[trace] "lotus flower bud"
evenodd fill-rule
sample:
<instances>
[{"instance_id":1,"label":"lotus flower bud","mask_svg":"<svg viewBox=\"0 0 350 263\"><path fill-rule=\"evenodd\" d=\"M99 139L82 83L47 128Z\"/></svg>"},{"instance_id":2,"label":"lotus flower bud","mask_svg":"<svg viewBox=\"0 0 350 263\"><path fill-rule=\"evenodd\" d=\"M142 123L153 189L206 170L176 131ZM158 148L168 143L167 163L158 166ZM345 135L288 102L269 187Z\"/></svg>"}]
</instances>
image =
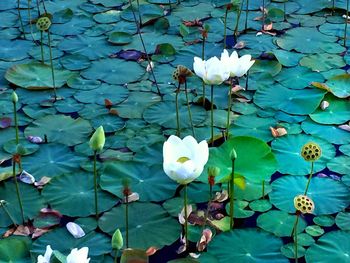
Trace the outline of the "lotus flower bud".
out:
<instances>
[{"instance_id":1,"label":"lotus flower bud","mask_svg":"<svg viewBox=\"0 0 350 263\"><path fill-rule=\"evenodd\" d=\"M17 103L18 101L18 96L14 90L11 96L12 101L13 103Z\"/></svg>"},{"instance_id":2,"label":"lotus flower bud","mask_svg":"<svg viewBox=\"0 0 350 263\"><path fill-rule=\"evenodd\" d=\"M208 170L208 181L211 186L214 186L215 184L215 177L220 174L220 168L213 166L215 167L209 167Z\"/></svg>"},{"instance_id":3,"label":"lotus flower bud","mask_svg":"<svg viewBox=\"0 0 350 263\"><path fill-rule=\"evenodd\" d=\"M98 127L92 136L89 142L90 148L94 151L100 151L103 149L105 142L105 135L104 131L103 126Z\"/></svg>"},{"instance_id":4,"label":"lotus flower bud","mask_svg":"<svg viewBox=\"0 0 350 263\"><path fill-rule=\"evenodd\" d=\"M307 161L313 161L311 162L318 160L321 156L322 152L320 146L317 144L313 142L307 142L302 148L301 152L301 156Z\"/></svg>"},{"instance_id":5,"label":"lotus flower bud","mask_svg":"<svg viewBox=\"0 0 350 263\"><path fill-rule=\"evenodd\" d=\"M237 159L237 154L234 148L233 147L230 153L230 158L232 161L236 159Z\"/></svg>"},{"instance_id":6,"label":"lotus flower bud","mask_svg":"<svg viewBox=\"0 0 350 263\"><path fill-rule=\"evenodd\" d=\"M312 214L314 210L314 203L311 198L305 195L299 195L294 198L294 205L297 211L299 211L304 214L307 213Z\"/></svg>"},{"instance_id":7,"label":"lotus flower bud","mask_svg":"<svg viewBox=\"0 0 350 263\"><path fill-rule=\"evenodd\" d=\"M116 250L120 250L123 246L123 239L120 229L117 229L114 233L112 237L112 248Z\"/></svg>"}]
</instances>

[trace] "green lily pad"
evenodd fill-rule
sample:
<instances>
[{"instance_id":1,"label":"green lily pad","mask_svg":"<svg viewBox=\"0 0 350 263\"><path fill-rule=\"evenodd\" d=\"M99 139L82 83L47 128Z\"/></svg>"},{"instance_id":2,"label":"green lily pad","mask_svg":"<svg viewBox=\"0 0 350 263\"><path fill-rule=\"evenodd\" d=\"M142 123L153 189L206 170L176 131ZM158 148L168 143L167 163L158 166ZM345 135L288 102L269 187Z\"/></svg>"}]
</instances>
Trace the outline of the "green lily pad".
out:
<instances>
[{"instance_id":1,"label":"green lily pad","mask_svg":"<svg viewBox=\"0 0 350 263\"><path fill-rule=\"evenodd\" d=\"M319 32L317 28L309 27L300 27L294 28L289 30L281 37L277 39L277 43L279 47L288 51L295 50L301 53L318 53L323 51L322 46L329 43L333 43L337 41L337 37L331 36L327 36Z\"/></svg>"},{"instance_id":2,"label":"green lily pad","mask_svg":"<svg viewBox=\"0 0 350 263\"><path fill-rule=\"evenodd\" d=\"M45 199L50 205L54 209L65 215L73 217L84 217L95 214L94 191L93 174L79 172L81 173L68 174L56 176L44 187L42 194ZM98 211L102 212L107 210L114 206L117 200L111 195L99 189L98 190Z\"/></svg>"},{"instance_id":3,"label":"green lily pad","mask_svg":"<svg viewBox=\"0 0 350 263\"><path fill-rule=\"evenodd\" d=\"M4 168L0 167L0 182L5 180L13 176L13 174L12 167L6 167ZM11 158L9 155L9 159ZM2 157L1 154L0 156Z\"/></svg>"},{"instance_id":4,"label":"green lily pad","mask_svg":"<svg viewBox=\"0 0 350 263\"><path fill-rule=\"evenodd\" d=\"M281 254L280 249L283 243L280 239L266 232L247 228L249 229L237 229L218 235L210 244L209 242L208 252L220 259L219 262L251 263L256 262L267 262L286 263L290 261Z\"/></svg>"},{"instance_id":5,"label":"green lily pad","mask_svg":"<svg viewBox=\"0 0 350 263\"><path fill-rule=\"evenodd\" d=\"M253 182L261 182L266 179L269 179L272 174L276 171L276 160L269 146L261 140L253 137L239 136L230 139L217 148L210 148L209 160L208 161L201 176L199 177L200 181L205 182L207 181L207 167L215 166L220 168L220 173L216 178L216 182L223 182L228 180L232 172L232 166L230 156L232 149L234 148L237 154L237 158L235 162L235 174L240 175Z\"/></svg>"},{"instance_id":6,"label":"green lily pad","mask_svg":"<svg viewBox=\"0 0 350 263\"><path fill-rule=\"evenodd\" d=\"M333 159L327 164L328 169L334 172L341 174L350 174L350 157L348 156L338 156Z\"/></svg>"},{"instance_id":7,"label":"green lily pad","mask_svg":"<svg viewBox=\"0 0 350 263\"><path fill-rule=\"evenodd\" d=\"M123 180L126 178L130 179L130 187L132 191L138 193L140 197L140 201L149 201L160 202L173 196L178 185L168 177L163 171L162 167L159 165L149 167L149 166L142 163L132 162L113 162L105 164L103 172L102 171L100 182L101 188L121 198L123 197ZM118 177L115 176L117 173Z\"/></svg>"},{"instance_id":8,"label":"green lily pad","mask_svg":"<svg viewBox=\"0 0 350 263\"><path fill-rule=\"evenodd\" d=\"M349 260L350 246L350 237L349 232L345 231L333 231L325 234L314 244L307 250L305 257L307 263L318 263L339 262L346 262Z\"/></svg>"},{"instance_id":9,"label":"green lily pad","mask_svg":"<svg viewBox=\"0 0 350 263\"><path fill-rule=\"evenodd\" d=\"M44 255L47 245L51 245L53 250L57 250L66 255L70 253L73 248L89 247L89 257L99 256L111 252L111 243L110 239L107 235L97 232L93 231L87 234L83 237L76 239L70 234L66 228L58 228L43 235L34 242L31 249L31 253L34 258L37 258L38 255Z\"/></svg>"},{"instance_id":10,"label":"green lily pad","mask_svg":"<svg viewBox=\"0 0 350 263\"><path fill-rule=\"evenodd\" d=\"M234 218L247 218L251 217L254 213L255 212L248 209L245 209L248 207L249 203L249 202L242 200L235 200L234 205ZM229 214L230 208L230 203L227 203L225 207L226 213Z\"/></svg>"},{"instance_id":11,"label":"green lily pad","mask_svg":"<svg viewBox=\"0 0 350 263\"><path fill-rule=\"evenodd\" d=\"M295 244L293 243L289 243L284 245L281 247L281 253L288 258L295 259ZM306 250L305 248L298 244L297 248L298 254L298 258L304 257Z\"/></svg>"},{"instance_id":12,"label":"green lily pad","mask_svg":"<svg viewBox=\"0 0 350 263\"><path fill-rule=\"evenodd\" d=\"M255 200L249 203L249 205L250 209L256 212L265 212L271 209L272 208L272 204L267 200Z\"/></svg>"},{"instance_id":13,"label":"green lily pad","mask_svg":"<svg viewBox=\"0 0 350 263\"><path fill-rule=\"evenodd\" d=\"M328 79L326 83L327 86L330 92L332 92L336 97L341 98L345 98L350 96L350 75L348 74L341 74L343 75L338 75Z\"/></svg>"},{"instance_id":14,"label":"green lily pad","mask_svg":"<svg viewBox=\"0 0 350 263\"><path fill-rule=\"evenodd\" d=\"M272 86L264 87L260 88L254 95L254 100L255 104L264 109L268 109L269 108L283 111L290 114L304 115L309 114L315 111L318 107L324 96L325 92L320 90L314 89L305 89L301 90L289 89L277 84Z\"/></svg>"},{"instance_id":15,"label":"green lily pad","mask_svg":"<svg viewBox=\"0 0 350 263\"><path fill-rule=\"evenodd\" d=\"M339 212L336 217L335 220L336 225L342 230L346 230L349 231L350 229L350 212Z\"/></svg>"},{"instance_id":16,"label":"green lily pad","mask_svg":"<svg viewBox=\"0 0 350 263\"><path fill-rule=\"evenodd\" d=\"M28 140L22 139L19 140L19 142L18 146L15 139L8 141L2 145L4 150L5 151L12 154L13 155L17 153L20 153L22 156L29 155L35 152L39 149L39 145L31 143ZM20 150L20 152L17 151Z\"/></svg>"},{"instance_id":17,"label":"green lily pad","mask_svg":"<svg viewBox=\"0 0 350 263\"><path fill-rule=\"evenodd\" d=\"M313 237L306 233L301 233L297 235L297 239L298 245L305 246L309 246L315 243L315 241Z\"/></svg>"},{"instance_id":18,"label":"green lily pad","mask_svg":"<svg viewBox=\"0 0 350 263\"><path fill-rule=\"evenodd\" d=\"M324 98L324 100L329 102L329 107L324 110L317 108L314 112L309 115L312 120L318 123L325 124L341 124L348 121L349 120L348 116L350 115L350 104L345 100L337 98L331 94L327 94Z\"/></svg>"},{"instance_id":19,"label":"green lily pad","mask_svg":"<svg viewBox=\"0 0 350 263\"><path fill-rule=\"evenodd\" d=\"M81 118L75 119L68 116L62 115L50 115L42 118L38 119L31 124L26 128L24 132L26 137L31 136L38 136L42 138L46 135L49 142L55 142L64 144L68 146L72 146L83 142L87 140L92 130L89 122Z\"/></svg>"},{"instance_id":20,"label":"green lily pad","mask_svg":"<svg viewBox=\"0 0 350 263\"><path fill-rule=\"evenodd\" d=\"M341 182L328 178L313 177L311 180L307 195L314 201L315 207L313 214L318 215L326 215L338 212L347 207L350 203L350 193L345 185ZM295 213L295 209L293 200L295 196L299 195L304 193L308 178L299 176L285 176L275 180L272 184L272 190L269 195L271 203L279 209L291 213Z\"/></svg>"},{"instance_id":21,"label":"green lily pad","mask_svg":"<svg viewBox=\"0 0 350 263\"><path fill-rule=\"evenodd\" d=\"M14 236L10 236L10 237L0 240L0 261L3 262L29 263L32 262L30 256L30 251L31 241L26 237Z\"/></svg>"},{"instance_id":22,"label":"green lily pad","mask_svg":"<svg viewBox=\"0 0 350 263\"><path fill-rule=\"evenodd\" d=\"M258 182L253 182L249 180L245 180L245 188L241 189L238 187L235 188L235 195L238 199L242 200L253 201L263 197L263 189L262 191L263 185L263 180ZM264 185L264 195L266 195L271 191L271 187L269 183L265 182Z\"/></svg>"},{"instance_id":23,"label":"green lily pad","mask_svg":"<svg viewBox=\"0 0 350 263\"><path fill-rule=\"evenodd\" d=\"M51 67L47 65L40 63L30 63L26 64L22 64L16 65L11 68L6 72L5 77L9 82L15 85L23 88L36 90L51 89L53 88L52 74ZM55 87L59 88L66 84L67 80L75 74L70 72L70 71L58 69L54 69L55 79Z\"/></svg>"},{"instance_id":24,"label":"green lily pad","mask_svg":"<svg viewBox=\"0 0 350 263\"><path fill-rule=\"evenodd\" d=\"M109 84L116 84L123 85L132 82L138 81L145 73L145 69L141 67L138 63L134 62L117 59L112 59L108 58L97 61L93 61L91 67L81 73L82 77L92 80L101 80Z\"/></svg>"},{"instance_id":25,"label":"green lily pad","mask_svg":"<svg viewBox=\"0 0 350 263\"><path fill-rule=\"evenodd\" d=\"M19 189L21 194L21 198L23 206L25 221L30 220L34 218L38 214L41 209L45 207L44 202L37 189L30 185L19 182ZM6 182L0 186L1 199L6 201L5 205L11 216L14 220L16 224L23 224L22 220L19 203L18 202L17 195L15 194L16 190L15 183L13 182ZM1 207L0 212L0 227L7 227L13 223L8 216Z\"/></svg>"},{"instance_id":26,"label":"green lily pad","mask_svg":"<svg viewBox=\"0 0 350 263\"><path fill-rule=\"evenodd\" d=\"M289 67L297 66L299 61L304 55L279 49L274 49L276 50L271 51L282 66Z\"/></svg>"},{"instance_id":27,"label":"green lily pad","mask_svg":"<svg viewBox=\"0 0 350 263\"><path fill-rule=\"evenodd\" d=\"M63 67L69 70L82 70L88 68L91 64L90 59L87 57L83 55L79 54L73 54L71 55L67 55L63 57L60 61Z\"/></svg>"},{"instance_id":28,"label":"green lily pad","mask_svg":"<svg viewBox=\"0 0 350 263\"><path fill-rule=\"evenodd\" d=\"M310 171L310 163L304 160L300 153L303 145L311 141L315 142L320 146L322 150L322 154L320 158L314 164L314 172L318 172L324 169L329 161L335 157L335 149L333 145L326 141L317 137L315 137L303 134L297 135L290 135L282 137L276 138L272 143L272 148L278 162L278 171L284 174L303 175L307 175Z\"/></svg>"},{"instance_id":29,"label":"green lily pad","mask_svg":"<svg viewBox=\"0 0 350 263\"><path fill-rule=\"evenodd\" d=\"M305 232L310 235L316 237L323 235L325 231L320 226L316 225L311 225L306 227Z\"/></svg>"},{"instance_id":30,"label":"green lily pad","mask_svg":"<svg viewBox=\"0 0 350 263\"><path fill-rule=\"evenodd\" d=\"M335 220L333 216L329 215L319 215L321 216L314 217L313 220L314 223L320 226L327 227L332 227L330 226L334 225Z\"/></svg>"},{"instance_id":31,"label":"green lily pad","mask_svg":"<svg viewBox=\"0 0 350 263\"><path fill-rule=\"evenodd\" d=\"M296 215L291 215L286 212L276 210L272 210L267 212L260 215L257 219L257 226L263 229L268 232L270 232L279 237L288 237L292 236L294 224L296 219ZM303 232L307 225L306 221L302 218L299 218L297 229L298 234L299 233Z\"/></svg>"},{"instance_id":32,"label":"green lily pad","mask_svg":"<svg viewBox=\"0 0 350 263\"><path fill-rule=\"evenodd\" d=\"M166 211L161 206L150 203L141 203L136 202L129 204L129 244L134 248L147 249L152 246L159 248L159 249L166 245L170 245L178 238L181 228L177 220L169 217ZM125 237L125 205L120 205L105 213L99 220L99 226L101 230L111 235L114 233L115 229L119 228Z\"/></svg>"},{"instance_id":33,"label":"green lily pad","mask_svg":"<svg viewBox=\"0 0 350 263\"><path fill-rule=\"evenodd\" d=\"M340 68L345 66L346 64L342 56L336 55L337 54L321 53L316 53L318 54L314 54L303 57L300 61L300 65L309 68L314 71L325 71L330 70L334 68Z\"/></svg>"},{"instance_id":34,"label":"green lily pad","mask_svg":"<svg viewBox=\"0 0 350 263\"><path fill-rule=\"evenodd\" d=\"M28 53L30 49L34 46L32 41L21 40L17 40L11 41L12 40L1 39L0 44L0 58L1 60L10 61L19 61L24 59L28 57ZM4 22L7 20L5 16L3 20Z\"/></svg>"},{"instance_id":35,"label":"green lily pad","mask_svg":"<svg viewBox=\"0 0 350 263\"><path fill-rule=\"evenodd\" d=\"M50 144L43 144L38 151L34 154L23 158L22 163L23 167L39 181L42 176L52 177L66 173L70 173L75 171L80 168L80 163L86 160L86 157L84 157L74 154L67 146L59 144L52 145Z\"/></svg>"},{"instance_id":36,"label":"green lily pad","mask_svg":"<svg viewBox=\"0 0 350 263\"><path fill-rule=\"evenodd\" d=\"M131 34L124 32L112 32L109 36L109 37L108 41L113 44L120 45L125 45L131 42L132 42L133 39Z\"/></svg>"}]
</instances>

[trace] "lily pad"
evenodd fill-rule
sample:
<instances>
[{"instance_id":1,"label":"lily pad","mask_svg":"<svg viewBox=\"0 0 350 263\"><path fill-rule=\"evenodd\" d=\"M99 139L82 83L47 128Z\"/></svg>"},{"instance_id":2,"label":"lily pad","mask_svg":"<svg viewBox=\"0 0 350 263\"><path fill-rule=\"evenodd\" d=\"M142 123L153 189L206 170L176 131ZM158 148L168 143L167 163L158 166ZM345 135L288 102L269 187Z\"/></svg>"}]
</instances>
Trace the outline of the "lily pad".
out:
<instances>
[{"instance_id":1,"label":"lily pad","mask_svg":"<svg viewBox=\"0 0 350 263\"><path fill-rule=\"evenodd\" d=\"M28 263L32 262L30 256L30 251L31 242L27 237L13 236L0 240L0 261L5 262L27 263ZM12 248L16 248L15 250Z\"/></svg>"},{"instance_id":2,"label":"lily pad","mask_svg":"<svg viewBox=\"0 0 350 263\"><path fill-rule=\"evenodd\" d=\"M161 248L166 245L170 245L177 239L181 229L180 225L176 219L169 217L166 211L161 206L150 203L139 203L135 202L130 204L129 205L129 244L134 248L147 249L152 246L159 248ZM105 213L99 220L99 226L101 230L111 235L114 233L115 229L119 228L124 236L125 234L125 205L120 205Z\"/></svg>"},{"instance_id":3,"label":"lily pad","mask_svg":"<svg viewBox=\"0 0 350 263\"><path fill-rule=\"evenodd\" d=\"M336 217L335 220L336 224L341 230L345 230L349 231L350 229L350 212L339 212Z\"/></svg>"},{"instance_id":4,"label":"lily pad","mask_svg":"<svg viewBox=\"0 0 350 263\"><path fill-rule=\"evenodd\" d=\"M328 169L334 172L341 174L350 174L350 157L348 156L338 156L333 159L327 164Z\"/></svg>"},{"instance_id":5,"label":"lily pad","mask_svg":"<svg viewBox=\"0 0 350 263\"><path fill-rule=\"evenodd\" d=\"M328 79L326 83L327 86L330 92L332 92L336 97L341 98L345 98L350 96L350 75L348 74L341 74L343 75L338 75Z\"/></svg>"},{"instance_id":6,"label":"lily pad","mask_svg":"<svg viewBox=\"0 0 350 263\"><path fill-rule=\"evenodd\" d=\"M109 36L109 37L108 41L113 44L120 45L125 45L131 42L132 42L133 39L131 34L124 32L112 32Z\"/></svg>"},{"instance_id":7,"label":"lily pad","mask_svg":"<svg viewBox=\"0 0 350 263\"><path fill-rule=\"evenodd\" d=\"M326 215L338 212L347 207L350 203L350 193L347 188L342 182L327 178L312 177L307 194L314 202L315 206L314 215ZM275 180L272 184L272 190L269 195L271 203L279 209L291 213L295 213L295 209L293 201L295 196L299 195L304 193L307 182L307 178L298 176L285 176Z\"/></svg>"},{"instance_id":8,"label":"lily pad","mask_svg":"<svg viewBox=\"0 0 350 263\"><path fill-rule=\"evenodd\" d=\"M16 65L9 69L6 73L5 78L13 84L23 88L36 90L49 89L53 89L52 72L51 67L45 64L39 63L29 63L27 64L22 64ZM55 79L55 87L59 88L66 84L67 80L75 74L69 71L60 69L54 69Z\"/></svg>"}]
</instances>

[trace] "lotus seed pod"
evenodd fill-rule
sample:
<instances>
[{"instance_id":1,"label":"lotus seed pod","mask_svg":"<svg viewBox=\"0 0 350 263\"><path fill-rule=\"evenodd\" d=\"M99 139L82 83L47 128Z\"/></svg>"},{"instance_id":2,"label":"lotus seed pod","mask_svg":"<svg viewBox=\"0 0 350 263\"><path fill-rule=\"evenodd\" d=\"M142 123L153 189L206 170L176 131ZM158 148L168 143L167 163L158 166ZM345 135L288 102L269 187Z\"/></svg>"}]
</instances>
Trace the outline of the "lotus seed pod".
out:
<instances>
[{"instance_id":1,"label":"lotus seed pod","mask_svg":"<svg viewBox=\"0 0 350 263\"><path fill-rule=\"evenodd\" d=\"M312 214L315 208L314 203L311 198L305 195L299 195L294 198L294 205L297 211L299 211L304 214L306 213L308 214Z\"/></svg>"},{"instance_id":2,"label":"lotus seed pod","mask_svg":"<svg viewBox=\"0 0 350 263\"><path fill-rule=\"evenodd\" d=\"M317 144L313 142L307 142L302 148L301 152L301 156L307 161L313 161L311 162L318 160L321 156L322 152L320 146Z\"/></svg>"},{"instance_id":3,"label":"lotus seed pod","mask_svg":"<svg viewBox=\"0 0 350 263\"><path fill-rule=\"evenodd\" d=\"M37 21L36 24L37 29L41 31L47 31L50 27L52 23L49 17L45 16L40 17Z\"/></svg>"},{"instance_id":4,"label":"lotus seed pod","mask_svg":"<svg viewBox=\"0 0 350 263\"><path fill-rule=\"evenodd\" d=\"M112 248L116 250L120 250L123 246L123 239L120 229L117 229L114 233L112 237Z\"/></svg>"},{"instance_id":5,"label":"lotus seed pod","mask_svg":"<svg viewBox=\"0 0 350 263\"><path fill-rule=\"evenodd\" d=\"M104 131L103 126L98 127L92 136L89 142L90 148L94 151L100 151L103 149L105 142L105 135Z\"/></svg>"},{"instance_id":6,"label":"lotus seed pod","mask_svg":"<svg viewBox=\"0 0 350 263\"><path fill-rule=\"evenodd\" d=\"M18 96L14 90L11 96L12 101L13 103L17 103L18 101Z\"/></svg>"},{"instance_id":7,"label":"lotus seed pod","mask_svg":"<svg viewBox=\"0 0 350 263\"><path fill-rule=\"evenodd\" d=\"M186 67L181 65L178 65L176 69L173 73L173 79L179 82L180 83L184 83L185 79L188 77L189 77L193 76L193 72Z\"/></svg>"}]
</instances>

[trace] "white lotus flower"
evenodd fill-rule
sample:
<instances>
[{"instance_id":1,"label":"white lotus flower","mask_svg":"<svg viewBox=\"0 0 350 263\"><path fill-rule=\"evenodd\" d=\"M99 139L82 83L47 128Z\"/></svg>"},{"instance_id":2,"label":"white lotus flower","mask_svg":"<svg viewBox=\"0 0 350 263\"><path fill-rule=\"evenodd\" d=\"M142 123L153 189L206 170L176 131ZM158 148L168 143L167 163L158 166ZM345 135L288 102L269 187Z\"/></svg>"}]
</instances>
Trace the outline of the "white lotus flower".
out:
<instances>
[{"instance_id":1,"label":"white lotus flower","mask_svg":"<svg viewBox=\"0 0 350 263\"><path fill-rule=\"evenodd\" d=\"M174 180L180 184L187 184L199 177L203 170L205 164L207 163L209 154L208 145L205 140L199 143L191 136L186 136L182 141L179 137L172 135L168 139L163 146L163 167L164 171L170 178Z\"/></svg>"},{"instance_id":2,"label":"white lotus flower","mask_svg":"<svg viewBox=\"0 0 350 263\"><path fill-rule=\"evenodd\" d=\"M50 245L47 245L46 250L44 256L40 255L39 255L37 259L37 263L50 263L50 259L53 251Z\"/></svg>"},{"instance_id":3,"label":"white lotus flower","mask_svg":"<svg viewBox=\"0 0 350 263\"><path fill-rule=\"evenodd\" d=\"M251 60L251 55L243 55L240 59L236 51L233 51L231 55L230 56L228 52L225 48L221 55L221 61L224 66L229 70L230 77L241 77L245 74L246 74L253 64L254 64L255 60Z\"/></svg>"},{"instance_id":4,"label":"white lotus flower","mask_svg":"<svg viewBox=\"0 0 350 263\"><path fill-rule=\"evenodd\" d=\"M77 224L73 222L70 222L66 224L66 227L67 229L74 238L80 238L86 235L85 234L85 233L83 229Z\"/></svg>"},{"instance_id":5,"label":"white lotus flower","mask_svg":"<svg viewBox=\"0 0 350 263\"><path fill-rule=\"evenodd\" d=\"M67 257L66 262L69 263L89 263L90 259L91 258L87 258L88 256L88 247L84 247L80 249L74 248L71 252Z\"/></svg>"},{"instance_id":6,"label":"white lotus flower","mask_svg":"<svg viewBox=\"0 0 350 263\"><path fill-rule=\"evenodd\" d=\"M208 84L209 85L219 85L229 78L229 72L225 66L225 65L215 56L206 61L198 57L194 57L194 62L193 67L196 74L198 76L203 79L204 83Z\"/></svg>"}]
</instances>

